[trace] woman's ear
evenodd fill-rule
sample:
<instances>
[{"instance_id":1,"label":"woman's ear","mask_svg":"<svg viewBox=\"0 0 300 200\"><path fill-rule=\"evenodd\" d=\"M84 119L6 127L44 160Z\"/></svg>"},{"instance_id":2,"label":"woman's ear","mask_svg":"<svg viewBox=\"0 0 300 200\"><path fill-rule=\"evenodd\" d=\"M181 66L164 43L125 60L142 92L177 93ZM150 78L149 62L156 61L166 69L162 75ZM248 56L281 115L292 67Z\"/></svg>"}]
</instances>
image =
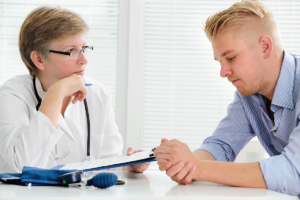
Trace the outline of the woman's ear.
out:
<instances>
[{"instance_id":1,"label":"woman's ear","mask_svg":"<svg viewBox=\"0 0 300 200\"><path fill-rule=\"evenodd\" d=\"M38 52L34 51L32 51L30 56L31 58L31 59L35 65L39 70L44 70L45 68L45 62L43 56L41 56Z\"/></svg>"},{"instance_id":2,"label":"woman's ear","mask_svg":"<svg viewBox=\"0 0 300 200\"><path fill-rule=\"evenodd\" d=\"M265 35L262 35L259 41L259 42L262 48L261 47L262 51L262 52L264 56L262 57L267 58L268 58L272 55L273 49L273 47L274 49L272 40L269 36Z\"/></svg>"}]
</instances>

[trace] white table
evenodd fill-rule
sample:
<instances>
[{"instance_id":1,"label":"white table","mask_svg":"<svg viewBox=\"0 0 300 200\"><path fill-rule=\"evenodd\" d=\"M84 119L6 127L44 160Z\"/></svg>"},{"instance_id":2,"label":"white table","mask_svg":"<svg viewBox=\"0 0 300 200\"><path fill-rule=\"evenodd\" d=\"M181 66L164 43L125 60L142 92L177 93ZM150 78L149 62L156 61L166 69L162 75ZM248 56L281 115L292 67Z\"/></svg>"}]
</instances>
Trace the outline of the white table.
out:
<instances>
[{"instance_id":1,"label":"white table","mask_svg":"<svg viewBox=\"0 0 300 200\"><path fill-rule=\"evenodd\" d=\"M119 178L125 181L126 185L118 185L105 189L99 189L92 186L83 188L75 188L48 186L40 186L32 187L9 185L0 183L0 199L19 199L23 200L28 199L40 199L45 200L49 199L53 200L64 199L62 200L91 199L107 199L111 200L115 199L146 200L154 199L197 200L213 199L224 200L238 200L249 199L262 200L271 199L296 200L298 198L264 189L256 189L232 187L210 183L209 182L195 181L188 185L179 185L166 176L164 172L156 171L147 171L142 174L123 172L115 172Z\"/></svg>"}]
</instances>

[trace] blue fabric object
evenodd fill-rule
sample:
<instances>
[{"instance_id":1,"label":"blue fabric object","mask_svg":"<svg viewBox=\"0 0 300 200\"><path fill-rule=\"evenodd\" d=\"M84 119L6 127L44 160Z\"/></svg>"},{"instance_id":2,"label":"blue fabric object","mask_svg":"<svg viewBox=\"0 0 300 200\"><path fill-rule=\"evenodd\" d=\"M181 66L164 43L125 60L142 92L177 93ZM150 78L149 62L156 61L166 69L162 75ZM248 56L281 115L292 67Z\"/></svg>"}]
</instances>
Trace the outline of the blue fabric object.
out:
<instances>
[{"instance_id":1,"label":"blue fabric object","mask_svg":"<svg viewBox=\"0 0 300 200\"><path fill-rule=\"evenodd\" d=\"M300 56L290 54L285 52L280 74L271 104L271 109L274 113L274 123L269 116L267 106L267 100L263 95L257 94L249 96L242 96L236 91L234 101L228 106L227 115L219 124L212 135L204 140L203 144L198 149L207 151L213 155L216 160L233 162L240 151L251 139L256 136L269 155L272 157L259 161L260 167L268 188L271 190L291 195L300 197L300 118Z\"/></svg>"},{"instance_id":2,"label":"blue fabric object","mask_svg":"<svg viewBox=\"0 0 300 200\"><path fill-rule=\"evenodd\" d=\"M7 184L16 184L20 185L21 183L21 173L2 173L4 174L0 174L0 181Z\"/></svg>"},{"instance_id":3,"label":"blue fabric object","mask_svg":"<svg viewBox=\"0 0 300 200\"><path fill-rule=\"evenodd\" d=\"M48 169L44 169L33 167L24 166L22 172L23 173L8 173L0 174L0 181L4 183L16 184L21 185L27 186L30 183L32 183L32 186L37 186L56 185L62 185L61 181L58 180L57 177L62 175L68 173L76 171L77 170L60 170Z\"/></svg>"}]
</instances>

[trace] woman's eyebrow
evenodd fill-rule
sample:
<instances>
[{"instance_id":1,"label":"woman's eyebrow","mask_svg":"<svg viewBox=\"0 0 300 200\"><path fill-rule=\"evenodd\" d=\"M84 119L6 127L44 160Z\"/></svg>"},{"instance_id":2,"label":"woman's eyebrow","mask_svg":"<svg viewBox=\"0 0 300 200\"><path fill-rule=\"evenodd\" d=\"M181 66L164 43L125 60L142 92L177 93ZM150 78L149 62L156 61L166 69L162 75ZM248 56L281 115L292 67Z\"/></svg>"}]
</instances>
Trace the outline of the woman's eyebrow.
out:
<instances>
[{"instance_id":1,"label":"woman's eyebrow","mask_svg":"<svg viewBox=\"0 0 300 200\"><path fill-rule=\"evenodd\" d=\"M60 49L70 48L68 47L76 48L76 45L65 45L67 46L64 46ZM82 46L86 46L86 42L81 45Z\"/></svg>"}]
</instances>

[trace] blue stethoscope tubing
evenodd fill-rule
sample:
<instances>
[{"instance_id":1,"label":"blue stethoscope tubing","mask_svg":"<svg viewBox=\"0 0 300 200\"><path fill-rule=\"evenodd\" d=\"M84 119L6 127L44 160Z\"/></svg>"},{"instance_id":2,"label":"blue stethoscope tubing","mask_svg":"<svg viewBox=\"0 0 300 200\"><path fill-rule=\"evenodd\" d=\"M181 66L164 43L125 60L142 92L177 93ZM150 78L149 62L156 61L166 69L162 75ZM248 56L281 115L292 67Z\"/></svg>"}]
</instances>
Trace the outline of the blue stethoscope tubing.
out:
<instances>
[{"instance_id":1,"label":"blue stethoscope tubing","mask_svg":"<svg viewBox=\"0 0 300 200\"><path fill-rule=\"evenodd\" d=\"M87 139L87 159L91 158L90 157L90 123L89 112L87 102L85 98L84 100L84 104L86 113L87 121L87 132L88 130ZM41 97L38 94L36 87L36 78L37 77L33 76L33 83L35 95L38 102L37 107L36 105L36 110L38 111L41 105L42 101Z\"/></svg>"}]
</instances>

